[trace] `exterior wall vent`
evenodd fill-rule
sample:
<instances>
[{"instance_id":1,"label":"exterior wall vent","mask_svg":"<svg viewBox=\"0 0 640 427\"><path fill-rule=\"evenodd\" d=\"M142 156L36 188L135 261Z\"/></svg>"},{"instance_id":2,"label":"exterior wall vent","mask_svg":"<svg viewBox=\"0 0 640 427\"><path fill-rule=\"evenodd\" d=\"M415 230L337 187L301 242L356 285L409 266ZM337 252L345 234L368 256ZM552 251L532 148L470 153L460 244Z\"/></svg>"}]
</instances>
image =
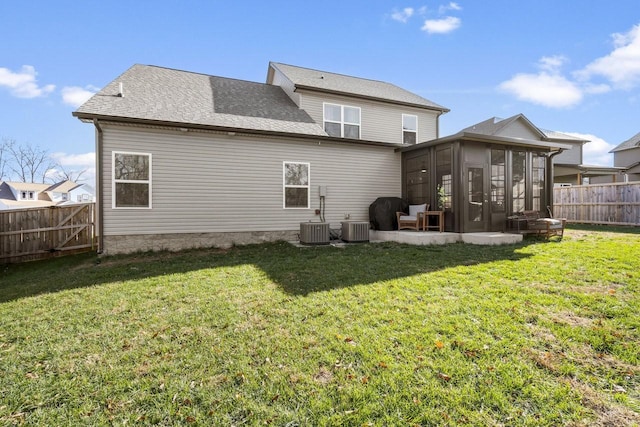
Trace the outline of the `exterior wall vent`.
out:
<instances>
[{"instance_id":1,"label":"exterior wall vent","mask_svg":"<svg viewBox=\"0 0 640 427\"><path fill-rule=\"evenodd\" d=\"M301 244L316 245L330 244L330 238L329 223L325 222L304 222L300 224L300 240Z\"/></svg>"},{"instance_id":2,"label":"exterior wall vent","mask_svg":"<svg viewBox=\"0 0 640 427\"><path fill-rule=\"evenodd\" d=\"M369 222L363 221L343 221L342 224L342 240L346 242L369 242Z\"/></svg>"}]
</instances>

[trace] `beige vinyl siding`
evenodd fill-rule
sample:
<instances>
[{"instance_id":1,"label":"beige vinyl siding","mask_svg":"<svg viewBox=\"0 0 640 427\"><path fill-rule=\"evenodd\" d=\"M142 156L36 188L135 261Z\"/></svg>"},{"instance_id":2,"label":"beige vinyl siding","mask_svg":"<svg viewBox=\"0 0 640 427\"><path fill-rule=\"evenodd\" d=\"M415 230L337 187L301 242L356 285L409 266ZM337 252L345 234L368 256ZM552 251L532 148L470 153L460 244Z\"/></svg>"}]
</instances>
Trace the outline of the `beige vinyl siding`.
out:
<instances>
[{"instance_id":1,"label":"beige vinyl siding","mask_svg":"<svg viewBox=\"0 0 640 427\"><path fill-rule=\"evenodd\" d=\"M368 220L368 207L378 196L401 196L400 154L388 147L364 146L300 140L278 140L264 137L145 129L103 124L104 200L104 235L116 235L297 230L300 222L320 220L314 212L319 206L318 186L327 186L325 217L336 228L347 213L355 220ZM152 209L112 209L112 151L132 151L152 154ZM283 209L283 161L310 162L310 209Z\"/></svg>"},{"instance_id":2,"label":"beige vinyl siding","mask_svg":"<svg viewBox=\"0 0 640 427\"><path fill-rule=\"evenodd\" d=\"M614 160L613 162L615 167L627 167L635 163L640 162L640 148L631 148L633 149L628 149L616 152L614 152Z\"/></svg>"},{"instance_id":3,"label":"beige vinyl siding","mask_svg":"<svg viewBox=\"0 0 640 427\"><path fill-rule=\"evenodd\" d=\"M570 150L566 150L555 156L554 155L553 162L556 164L572 164L577 165L582 163L582 142L575 143L567 141L563 141L560 143L573 145Z\"/></svg>"},{"instance_id":4,"label":"beige vinyl siding","mask_svg":"<svg viewBox=\"0 0 640 427\"><path fill-rule=\"evenodd\" d=\"M323 125L323 103L331 103L361 108L361 139L367 140L402 144L402 114L409 114L418 116L418 137L417 141L422 142L437 138L437 124L438 116L437 112L418 108L385 103L354 98L299 90L300 96L300 107L306 111L318 124Z\"/></svg>"},{"instance_id":5,"label":"beige vinyl siding","mask_svg":"<svg viewBox=\"0 0 640 427\"><path fill-rule=\"evenodd\" d=\"M511 123L506 127L500 130L496 135L506 137L519 138L533 140L540 140L541 135L533 130L530 126L526 125L522 120L518 120Z\"/></svg>"}]
</instances>

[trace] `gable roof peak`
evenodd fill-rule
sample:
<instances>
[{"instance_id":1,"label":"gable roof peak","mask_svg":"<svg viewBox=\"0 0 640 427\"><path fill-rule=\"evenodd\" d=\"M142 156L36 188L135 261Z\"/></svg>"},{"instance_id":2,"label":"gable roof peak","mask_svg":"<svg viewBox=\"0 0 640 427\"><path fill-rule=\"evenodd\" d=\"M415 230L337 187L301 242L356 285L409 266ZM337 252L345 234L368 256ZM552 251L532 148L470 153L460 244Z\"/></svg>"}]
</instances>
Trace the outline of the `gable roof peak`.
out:
<instances>
[{"instance_id":1,"label":"gable roof peak","mask_svg":"<svg viewBox=\"0 0 640 427\"><path fill-rule=\"evenodd\" d=\"M449 109L391 83L382 81L302 67L275 62L270 62L267 83L272 84L273 74L272 70L276 70L286 77L296 88L341 95L374 100L434 110L446 113Z\"/></svg>"}]
</instances>

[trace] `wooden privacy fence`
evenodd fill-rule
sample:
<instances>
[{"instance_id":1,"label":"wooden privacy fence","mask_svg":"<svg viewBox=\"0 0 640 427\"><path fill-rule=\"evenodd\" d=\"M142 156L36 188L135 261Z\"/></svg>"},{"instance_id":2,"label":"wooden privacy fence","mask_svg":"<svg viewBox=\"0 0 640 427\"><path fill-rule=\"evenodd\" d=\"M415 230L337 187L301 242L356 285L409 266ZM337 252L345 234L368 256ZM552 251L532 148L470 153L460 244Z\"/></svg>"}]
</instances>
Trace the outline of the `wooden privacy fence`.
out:
<instances>
[{"instance_id":1,"label":"wooden privacy fence","mask_svg":"<svg viewBox=\"0 0 640 427\"><path fill-rule=\"evenodd\" d=\"M569 221L575 222L597 224L626 225L640 225L640 182L625 183L595 184L554 188L554 216L558 218L565 218Z\"/></svg>"},{"instance_id":2,"label":"wooden privacy fence","mask_svg":"<svg viewBox=\"0 0 640 427\"><path fill-rule=\"evenodd\" d=\"M43 208L32 208L21 210L14 210L0 211L0 263L17 262L51 257L66 253L73 253L94 250L94 223L95 203L89 203L64 206L55 206Z\"/></svg>"}]
</instances>

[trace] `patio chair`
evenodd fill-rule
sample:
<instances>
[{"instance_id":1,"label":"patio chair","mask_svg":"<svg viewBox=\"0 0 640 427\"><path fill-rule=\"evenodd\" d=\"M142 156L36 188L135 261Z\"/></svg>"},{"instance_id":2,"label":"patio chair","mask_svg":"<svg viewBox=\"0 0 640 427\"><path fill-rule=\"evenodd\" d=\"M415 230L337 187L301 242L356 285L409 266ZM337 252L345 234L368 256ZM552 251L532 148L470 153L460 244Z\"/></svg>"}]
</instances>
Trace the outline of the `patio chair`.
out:
<instances>
[{"instance_id":1,"label":"patio chair","mask_svg":"<svg viewBox=\"0 0 640 427\"><path fill-rule=\"evenodd\" d=\"M410 205L408 214L404 212L396 212L397 219L398 225L398 230L405 229L414 229L417 231L422 229L424 222L424 212L428 211L429 207L429 204L422 204L420 205Z\"/></svg>"},{"instance_id":2,"label":"patio chair","mask_svg":"<svg viewBox=\"0 0 640 427\"><path fill-rule=\"evenodd\" d=\"M540 213L537 211L524 211L523 214L527 221L527 232L535 234L544 237L548 239L553 236L558 236L562 239L566 222L566 218L557 219L552 217L550 208L548 206L549 218L540 217Z\"/></svg>"}]
</instances>

